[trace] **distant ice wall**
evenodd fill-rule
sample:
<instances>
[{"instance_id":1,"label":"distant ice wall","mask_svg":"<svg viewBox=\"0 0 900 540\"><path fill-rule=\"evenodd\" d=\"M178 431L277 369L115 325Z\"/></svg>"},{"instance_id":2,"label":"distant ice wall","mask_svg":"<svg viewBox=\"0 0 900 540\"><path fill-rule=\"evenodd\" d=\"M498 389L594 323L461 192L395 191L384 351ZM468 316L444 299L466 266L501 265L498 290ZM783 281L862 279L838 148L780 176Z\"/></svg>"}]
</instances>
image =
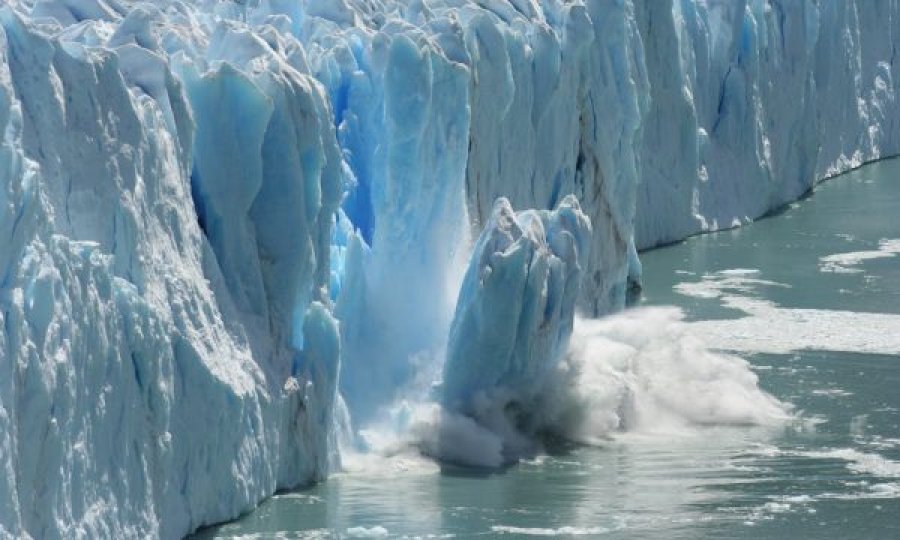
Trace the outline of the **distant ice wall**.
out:
<instances>
[{"instance_id":1,"label":"distant ice wall","mask_svg":"<svg viewBox=\"0 0 900 540\"><path fill-rule=\"evenodd\" d=\"M206 523L231 518L279 488L322 477L335 460L332 429L338 388L360 426L407 389L441 372L471 241L488 223L498 196L520 209L551 210L571 193L592 225L590 248L583 250L577 306L591 316L622 308L628 284L641 274L636 249L747 221L795 198L823 177L900 150L895 64L900 8L896 0L489 0L249 0L245 1L9 0L0 5L0 407L0 536L177 536Z\"/></svg>"},{"instance_id":2,"label":"distant ice wall","mask_svg":"<svg viewBox=\"0 0 900 540\"><path fill-rule=\"evenodd\" d=\"M643 122L635 240L639 249L679 240L690 234L741 225L799 197L818 181L881 157L896 155L900 149L898 83L895 62L900 12L895 0L866 0L803 2L777 0L697 1L687 0L635 1L638 24L644 41L646 68L650 78L650 109Z\"/></svg>"}]
</instances>

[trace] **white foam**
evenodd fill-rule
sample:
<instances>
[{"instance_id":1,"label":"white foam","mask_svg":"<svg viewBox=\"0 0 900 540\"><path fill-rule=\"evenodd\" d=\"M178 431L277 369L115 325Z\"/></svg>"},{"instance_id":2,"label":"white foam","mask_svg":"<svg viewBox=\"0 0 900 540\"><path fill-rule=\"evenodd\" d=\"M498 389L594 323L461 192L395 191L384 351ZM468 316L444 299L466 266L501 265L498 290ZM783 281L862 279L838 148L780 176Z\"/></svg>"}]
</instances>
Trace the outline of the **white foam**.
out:
<instances>
[{"instance_id":1,"label":"white foam","mask_svg":"<svg viewBox=\"0 0 900 540\"><path fill-rule=\"evenodd\" d=\"M318 504L324 502L324 499L321 497L300 492L287 492L285 493L280 493L273 496L272 499L289 499L296 502L301 502L305 504Z\"/></svg>"},{"instance_id":2,"label":"white foam","mask_svg":"<svg viewBox=\"0 0 900 540\"><path fill-rule=\"evenodd\" d=\"M560 430L567 438L588 443L601 440L615 432L684 432L684 427L706 425L770 425L779 423L789 418L786 406L758 388L758 377L742 358L710 351L691 326L683 321L683 312L677 308L643 308L631 310L599 320L576 320L569 354L560 367L559 376L549 382L548 396L553 396L544 405L543 412L548 418L547 424Z\"/></svg>"},{"instance_id":3,"label":"white foam","mask_svg":"<svg viewBox=\"0 0 900 540\"><path fill-rule=\"evenodd\" d=\"M894 257L900 253L900 239L881 239L878 250L871 250L841 253L825 256L819 259L820 264L819 268L821 272L842 273L859 273L863 271L855 267L868 260Z\"/></svg>"},{"instance_id":4,"label":"white foam","mask_svg":"<svg viewBox=\"0 0 900 540\"><path fill-rule=\"evenodd\" d=\"M685 282L674 285L674 289L677 293L687 296L699 298L724 298L730 294L739 293L747 294L752 292L759 286L790 288L790 285L773 281L750 277L752 275L757 275L760 271L753 269L727 269L711 274L704 274L702 280L698 282Z\"/></svg>"},{"instance_id":5,"label":"white foam","mask_svg":"<svg viewBox=\"0 0 900 540\"><path fill-rule=\"evenodd\" d=\"M706 320L691 323L694 333L703 336L708 345L716 349L739 352L784 354L799 350L816 350L839 351L873 354L900 354L900 315L888 313L867 313L836 310L783 308L773 302L753 296L758 287L789 287L782 283L747 277L746 270L738 269L704 275L702 281L681 283L674 286L674 290L680 294L698 298L718 299L723 306L744 312L749 315L738 319ZM892 241L883 241L881 245L896 249Z\"/></svg>"},{"instance_id":6,"label":"white foam","mask_svg":"<svg viewBox=\"0 0 900 540\"><path fill-rule=\"evenodd\" d=\"M557 528L520 527L500 525L498 526L492 526L491 530L495 533L532 536L574 536L597 535L606 534L614 530L601 527L583 527L565 526Z\"/></svg>"},{"instance_id":7,"label":"white foam","mask_svg":"<svg viewBox=\"0 0 900 540\"><path fill-rule=\"evenodd\" d=\"M870 498L900 498L900 483L892 482L894 483L881 483L872 485L869 490Z\"/></svg>"},{"instance_id":8,"label":"white foam","mask_svg":"<svg viewBox=\"0 0 900 540\"><path fill-rule=\"evenodd\" d=\"M820 494L813 497L814 500L862 500L885 499L896 499L900 498L900 482L884 482L872 484L862 484L863 490L859 491L837 492L829 492Z\"/></svg>"},{"instance_id":9,"label":"white foam","mask_svg":"<svg viewBox=\"0 0 900 540\"><path fill-rule=\"evenodd\" d=\"M727 269L720 272L722 275L731 276L741 276L756 275L760 273L760 269L744 268L737 268L733 269Z\"/></svg>"},{"instance_id":10,"label":"white foam","mask_svg":"<svg viewBox=\"0 0 900 540\"><path fill-rule=\"evenodd\" d=\"M853 395L853 393L839 388L829 388L827 389L816 389L811 392L812 395L823 396L829 397L836 398L848 397Z\"/></svg>"},{"instance_id":11,"label":"white foam","mask_svg":"<svg viewBox=\"0 0 900 540\"><path fill-rule=\"evenodd\" d=\"M805 450L783 449L770 445L758 445L750 450L750 454L769 458L788 457L819 460L835 460L844 462L845 468L853 474L886 479L900 479L900 462L889 459L877 453L865 452L852 448L839 448L820 450ZM759 508L750 518L767 519L764 514L772 514L782 509L789 510L791 505L800 504L806 505L822 500L850 500L893 499L900 498L900 482L896 481L878 482L872 483L868 480L844 482L848 489L841 492L827 492L815 494L810 493L772 497L774 502Z\"/></svg>"},{"instance_id":12,"label":"white foam","mask_svg":"<svg viewBox=\"0 0 900 540\"><path fill-rule=\"evenodd\" d=\"M234 540L319 540L333 538L333 530L321 528L319 529L313 529L298 531L288 531L260 532L241 535L229 536Z\"/></svg>"},{"instance_id":13,"label":"white foam","mask_svg":"<svg viewBox=\"0 0 900 540\"><path fill-rule=\"evenodd\" d=\"M877 453L865 452L852 448L840 448L821 450L801 450L783 449L768 445L759 445L750 450L752 454L771 458L784 456L814 459L823 459L844 461L847 469L855 474L864 474L882 478L900 478L900 462L889 459Z\"/></svg>"},{"instance_id":14,"label":"white foam","mask_svg":"<svg viewBox=\"0 0 900 540\"><path fill-rule=\"evenodd\" d=\"M743 523L749 526L755 525L758 521L774 519L774 515L797 512L793 503L783 500L767 502L759 506L753 507Z\"/></svg>"},{"instance_id":15,"label":"white foam","mask_svg":"<svg viewBox=\"0 0 900 540\"><path fill-rule=\"evenodd\" d=\"M783 502L769 502L764 505L764 510L770 513L785 513L791 511L791 504Z\"/></svg>"},{"instance_id":16,"label":"white foam","mask_svg":"<svg viewBox=\"0 0 900 540\"><path fill-rule=\"evenodd\" d=\"M345 472L362 473L373 476L407 473L421 474L436 473L439 469L433 460L477 467L496 468L506 461L502 455L502 441L500 436L481 426L471 418L445 410L438 404L431 401L404 401L387 410L380 421L359 433L364 449L342 448L343 466Z\"/></svg>"},{"instance_id":17,"label":"white foam","mask_svg":"<svg viewBox=\"0 0 900 540\"><path fill-rule=\"evenodd\" d=\"M890 460L879 454L863 452L850 448L841 448L831 450L802 452L796 454L807 457L822 459L836 459L845 461L847 469L858 474L866 474L883 478L900 478L900 462Z\"/></svg>"},{"instance_id":18,"label":"white foam","mask_svg":"<svg viewBox=\"0 0 900 540\"><path fill-rule=\"evenodd\" d=\"M703 336L712 347L723 350L757 353L784 354L800 350L816 350L839 351L872 354L900 354L900 315L829 310L803 309L786 309L762 305L748 306L745 302L742 307L753 311L750 316L731 320L710 320L691 323L695 331ZM736 301L729 305L738 305Z\"/></svg>"},{"instance_id":19,"label":"white foam","mask_svg":"<svg viewBox=\"0 0 900 540\"><path fill-rule=\"evenodd\" d=\"M782 502L792 504L805 504L813 502L814 498L809 495L795 495L793 496L783 496L779 498Z\"/></svg>"},{"instance_id":20,"label":"white foam","mask_svg":"<svg viewBox=\"0 0 900 540\"><path fill-rule=\"evenodd\" d=\"M389 531L385 528L381 526L365 527L360 526L356 527L352 527L347 529L346 533L349 538L384 538L389 536Z\"/></svg>"},{"instance_id":21,"label":"white foam","mask_svg":"<svg viewBox=\"0 0 900 540\"><path fill-rule=\"evenodd\" d=\"M891 449L900 447L900 438L883 437L875 435L869 441L864 441L861 443L873 448L882 449Z\"/></svg>"},{"instance_id":22,"label":"white foam","mask_svg":"<svg viewBox=\"0 0 900 540\"><path fill-rule=\"evenodd\" d=\"M423 456L408 437L402 440L398 438L393 446L386 446L372 447L365 451L342 449L342 472L334 475L346 474L361 475L376 479L383 477L393 477L399 474L435 474L439 472L439 468L434 461Z\"/></svg>"}]
</instances>

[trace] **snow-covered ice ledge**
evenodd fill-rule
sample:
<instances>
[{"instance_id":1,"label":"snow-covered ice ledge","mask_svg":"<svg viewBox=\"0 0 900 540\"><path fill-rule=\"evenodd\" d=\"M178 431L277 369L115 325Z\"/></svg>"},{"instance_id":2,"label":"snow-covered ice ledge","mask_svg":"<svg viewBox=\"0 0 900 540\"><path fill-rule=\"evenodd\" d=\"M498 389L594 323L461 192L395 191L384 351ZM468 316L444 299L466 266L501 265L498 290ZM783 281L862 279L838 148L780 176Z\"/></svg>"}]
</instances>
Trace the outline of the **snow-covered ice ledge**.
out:
<instances>
[{"instance_id":1,"label":"snow-covered ice ledge","mask_svg":"<svg viewBox=\"0 0 900 540\"><path fill-rule=\"evenodd\" d=\"M639 280L637 249L749 220L800 195L820 178L899 151L900 119L895 58L900 7L893 1L533 0L269 0L253 1L6 0L0 8L0 423L0 537L178 537L202 525L234 517L277 489L321 478L336 461L333 426L350 414L359 423L418 375L421 361L446 345L471 235L489 222L496 198L505 196L515 208L551 209L574 194L593 231L580 258L578 306L591 315L621 308L629 280Z\"/></svg>"}]
</instances>

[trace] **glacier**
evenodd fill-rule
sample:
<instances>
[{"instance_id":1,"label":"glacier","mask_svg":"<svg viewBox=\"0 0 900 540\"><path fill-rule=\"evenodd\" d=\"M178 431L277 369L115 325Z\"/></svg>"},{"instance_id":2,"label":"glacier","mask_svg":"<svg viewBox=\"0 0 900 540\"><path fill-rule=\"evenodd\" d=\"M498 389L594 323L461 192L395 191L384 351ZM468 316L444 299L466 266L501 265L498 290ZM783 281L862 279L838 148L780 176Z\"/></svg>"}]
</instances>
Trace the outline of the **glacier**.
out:
<instances>
[{"instance_id":1,"label":"glacier","mask_svg":"<svg viewBox=\"0 0 900 540\"><path fill-rule=\"evenodd\" d=\"M0 11L0 412L0 537L179 537L201 526L235 517L277 490L321 479L341 465L341 446L365 451L366 442L353 433L389 418L393 406L416 395L429 405L411 417L424 451L443 459L497 465L531 443L529 435L548 428L580 441L683 407L677 395L650 395L635 384L623 385L641 365L668 374L658 361L668 339L635 337L637 323L627 318L595 323L574 320L617 312L640 282L639 250L751 221L801 196L822 179L900 151L897 48L900 10L897 0L158 0L3 0ZM779 412L736 361L715 358L733 378L709 382L757 407L712 400L720 416L687 421L755 422ZM443 436L484 444L491 456L474 459ZM640 410L611 415L631 392ZM704 377L702 368L688 362L676 378ZM656 314L679 337L678 315Z\"/></svg>"}]
</instances>

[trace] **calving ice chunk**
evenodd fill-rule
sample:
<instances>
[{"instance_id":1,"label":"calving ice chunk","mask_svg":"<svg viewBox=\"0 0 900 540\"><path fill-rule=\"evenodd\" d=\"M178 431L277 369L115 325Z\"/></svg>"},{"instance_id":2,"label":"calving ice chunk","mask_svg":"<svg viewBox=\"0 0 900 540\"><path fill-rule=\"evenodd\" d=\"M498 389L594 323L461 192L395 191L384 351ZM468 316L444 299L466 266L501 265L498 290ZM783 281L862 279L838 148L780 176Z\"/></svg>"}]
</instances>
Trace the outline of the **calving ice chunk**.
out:
<instances>
[{"instance_id":1,"label":"calving ice chunk","mask_svg":"<svg viewBox=\"0 0 900 540\"><path fill-rule=\"evenodd\" d=\"M479 458L427 426L440 426L489 449L486 465L512 458L536 430L557 429L572 439L603 431L562 428L593 395L640 395L624 367L569 401L551 403L549 385L567 373L607 374L614 354L591 355L591 369L576 371L568 343L575 309L596 317L623 308L627 287L641 280L637 249L744 222L800 195L820 178L898 150L900 129L893 44L899 7L881 2L630 0L619 1L284 0L7 0L0 5L0 516L0 537L177 537L206 524L233 518L278 489L321 478L337 463L337 432L353 441L405 397L431 398L417 430L424 451L459 462ZM712 396L713 421L762 418ZM756 383L726 361L749 397ZM629 425L618 412L589 425ZM659 395L644 402L680 405L676 396Z\"/></svg>"},{"instance_id":2,"label":"calving ice chunk","mask_svg":"<svg viewBox=\"0 0 900 540\"><path fill-rule=\"evenodd\" d=\"M583 263L589 256L591 225L574 196L567 196L554 211L526 211L516 215L506 198L497 201L490 219L477 243L462 286L450 335L441 391L443 405L450 410L472 417L489 429L510 440L529 435L542 426L529 426L529 417L534 414L546 378L564 354L571 332ZM523 449L509 448L511 455Z\"/></svg>"},{"instance_id":3,"label":"calving ice chunk","mask_svg":"<svg viewBox=\"0 0 900 540\"><path fill-rule=\"evenodd\" d=\"M675 308L636 309L595 321L576 318L575 310L581 266L590 245L591 226L574 197L566 197L554 211L527 211L516 214L504 198L497 201L492 216L475 247L460 293L439 392L445 411L431 420L430 431L414 425L424 451L446 460L481 466L495 466L536 452L546 436L593 444L621 431L682 433L691 426L719 424L773 425L790 418L784 405L758 388L756 376L744 360L708 350ZM466 424L459 416L471 418L478 425Z\"/></svg>"}]
</instances>

